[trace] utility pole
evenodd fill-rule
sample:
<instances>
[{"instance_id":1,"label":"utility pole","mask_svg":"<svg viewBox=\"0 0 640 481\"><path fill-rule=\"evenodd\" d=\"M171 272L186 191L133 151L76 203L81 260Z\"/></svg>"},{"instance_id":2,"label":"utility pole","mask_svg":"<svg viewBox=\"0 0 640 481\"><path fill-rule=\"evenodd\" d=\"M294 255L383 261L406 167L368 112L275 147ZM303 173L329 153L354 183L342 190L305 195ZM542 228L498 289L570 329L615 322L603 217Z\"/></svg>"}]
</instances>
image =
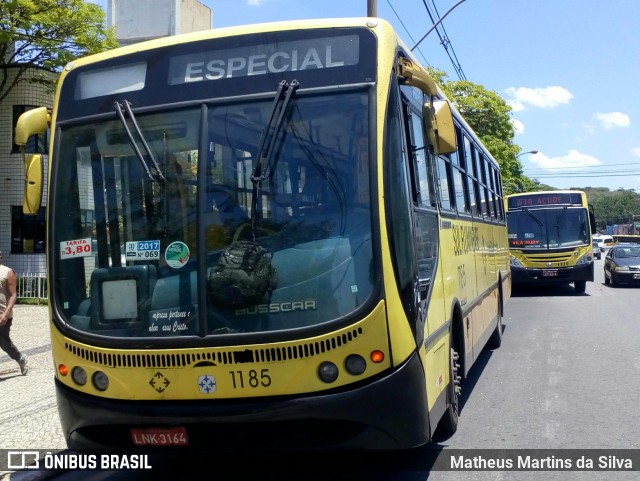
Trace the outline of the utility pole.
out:
<instances>
[{"instance_id":1,"label":"utility pole","mask_svg":"<svg viewBox=\"0 0 640 481\"><path fill-rule=\"evenodd\" d=\"M377 0L367 0L367 16L370 17L376 17L378 16L377 11Z\"/></svg>"}]
</instances>

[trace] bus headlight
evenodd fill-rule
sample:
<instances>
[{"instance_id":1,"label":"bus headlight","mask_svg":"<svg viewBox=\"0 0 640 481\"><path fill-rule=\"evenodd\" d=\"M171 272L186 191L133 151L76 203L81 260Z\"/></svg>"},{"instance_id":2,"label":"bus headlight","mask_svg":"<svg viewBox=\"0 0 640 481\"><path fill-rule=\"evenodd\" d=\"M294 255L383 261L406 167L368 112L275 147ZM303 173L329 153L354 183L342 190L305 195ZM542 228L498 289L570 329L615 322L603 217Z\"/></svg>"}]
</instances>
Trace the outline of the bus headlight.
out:
<instances>
[{"instance_id":1,"label":"bus headlight","mask_svg":"<svg viewBox=\"0 0 640 481\"><path fill-rule=\"evenodd\" d=\"M510 265L513 267L517 267L522 268L524 267L522 263L516 258L514 256L510 256Z\"/></svg>"},{"instance_id":2,"label":"bus headlight","mask_svg":"<svg viewBox=\"0 0 640 481\"><path fill-rule=\"evenodd\" d=\"M78 385L83 386L86 384L88 378L87 373L84 368L78 366L73 368L72 373L72 378Z\"/></svg>"},{"instance_id":3,"label":"bus headlight","mask_svg":"<svg viewBox=\"0 0 640 481\"><path fill-rule=\"evenodd\" d=\"M337 366L331 362L326 361L321 363L318 369L318 374L321 380L326 383L330 383L334 382L337 378L339 373Z\"/></svg>"},{"instance_id":4,"label":"bus headlight","mask_svg":"<svg viewBox=\"0 0 640 481\"><path fill-rule=\"evenodd\" d=\"M93 384L97 389L101 391L105 391L109 386L109 381L108 377L104 372L100 371L96 371L92 377Z\"/></svg>"},{"instance_id":5,"label":"bus headlight","mask_svg":"<svg viewBox=\"0 0 640 481\"><path fill-rule=\"evenodd\" d=\"M365 372L366 367L366 363L365 359L361 356L356 354L351 354L346 358L345 363L345 367L348 372L353 375L360 375Z\"/></svg>"},{"instance_id":6,"label":"bus headlight","mask_svg":"<svg viewBox=\"0 0 640 481\"><path fill-rule=\"evenodd\" d=\"M593 262L593 257L591 252L590 252L580 257L576 263L576 265L579 265L588 264Z\"/></svg>"}]
</instances>

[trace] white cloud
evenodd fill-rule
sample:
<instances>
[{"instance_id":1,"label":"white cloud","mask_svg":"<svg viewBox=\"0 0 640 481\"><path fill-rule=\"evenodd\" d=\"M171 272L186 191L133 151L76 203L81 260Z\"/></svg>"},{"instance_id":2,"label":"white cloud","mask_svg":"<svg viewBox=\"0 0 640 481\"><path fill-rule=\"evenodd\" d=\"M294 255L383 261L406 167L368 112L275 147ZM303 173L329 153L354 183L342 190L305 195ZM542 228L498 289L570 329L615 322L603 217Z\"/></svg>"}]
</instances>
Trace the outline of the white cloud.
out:
<instances>
[{"instance_id":1,"label":"white cloud","mask_svg":"<svg viewBox=\"0 0 640 481\"><path fill-rule=\"evenodd\" d=\"M527 106L531 106L546 109L553 109L562 104L567 104L573 98L573 94L563 87L557 86L551 86L543 88L510 87L506 90L507 96L507 102L512 108L514 112L524 110Z\"/></svg>"},{"instance_id":2,"label":"white cloud","mask_svg":"<svg viewBox=\"0 0 640 481\"><path fill-rule=\"evenodd\" d=\"M564 156L554 157L549 157L542 153L532 154L528 160L542 169L551 170L560 170L564 171L572 169L581 169L592 166L601 165L601 161L594 157L586 154L581 153L576 150L570 150L568 154Z\"/></svg>"},{"instance_id":3,"label":"white cloud","mask_svg":"<svg viewBox=\"0 0 640 481\"><path fill-rule=\"evenodd\" d=\"M601 124L604 129L610 129L618 127L626 127L630 126L630 120L629 116L623 113L619 112L611 112L609 113L596 113L594 116Z\"/></svg>"},{"instance_id":4,"label":"white cloud","mask_svg":"<svg viewBox=\"0 0 640 481\"><path fill-rule=\"evenodd\" d=\"M515 134L520 134L524 133L525 129L524 124L520 121L516 119L511 119L511 122L514 128L515 132Z\"/></svg>"},{"instance_id":5,"label":"white cloud","mask_svg":"<svg viewBox=\"0 0 640 481\"><path fill-rule=\"evenodd\" d=\"M634 147L636 148L632 148L630 151L633 156L640 157L640 147Z\"/></svg>"},{"instance_id":6,"label":"white cloud","mask_svg":"<svg viewBox=\"0 0 640 481\"><path fill-rule=\"evenodd\" d=\"M262 3L263 5L264 0L247 0L247 5L254 6L260 6Z\"/></svg>"}]
</instances>

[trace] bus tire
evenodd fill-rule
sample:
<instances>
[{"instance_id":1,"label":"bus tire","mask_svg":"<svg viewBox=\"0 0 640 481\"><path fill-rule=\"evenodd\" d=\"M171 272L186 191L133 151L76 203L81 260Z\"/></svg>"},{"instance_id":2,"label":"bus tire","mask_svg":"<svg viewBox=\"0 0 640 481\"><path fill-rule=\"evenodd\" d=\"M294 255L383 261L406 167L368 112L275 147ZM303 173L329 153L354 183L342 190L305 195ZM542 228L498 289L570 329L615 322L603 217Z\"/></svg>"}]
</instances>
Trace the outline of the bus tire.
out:
<instances>
[{"instance_id":1,"label":"bus tire","mask_svg":"<svg viewBox=\"0 0 640 481\"><path fill-rule=\"evenodd\" d=\"M581 280L579 281L574 281L574 287L576 292L579 293L584 293L586 290L586 282L585 280Z\"/></svg>"},{"instance_id":2,"label":"bus tire","mask_svg":"<svg viewBox=\"0 0 640 481\"><path fill-rule=\"evenodd\" d=\"M459 416L459 402L461 378L459 374L460 364L458 363L459 357L458 353L452 348L450 350L450 381L447 388L447 408L439 423L439 427L442 433L446 435L451 435L455 433L457 429Z\"/></svg>"}]
</instances>

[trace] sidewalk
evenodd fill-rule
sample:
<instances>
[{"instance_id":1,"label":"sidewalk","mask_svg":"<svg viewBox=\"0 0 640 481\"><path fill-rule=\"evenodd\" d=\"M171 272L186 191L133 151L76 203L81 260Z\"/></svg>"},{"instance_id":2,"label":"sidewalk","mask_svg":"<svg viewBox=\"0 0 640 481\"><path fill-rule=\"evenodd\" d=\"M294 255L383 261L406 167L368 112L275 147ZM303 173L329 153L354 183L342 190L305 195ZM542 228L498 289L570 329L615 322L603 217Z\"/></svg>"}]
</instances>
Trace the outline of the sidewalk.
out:
<instances>
[{"instance_id":1,"label":"sidewalk","mask_svg":"<svg viewBox=\"0 0 640 481\"><path fill-rule=\"evenodd\" d=\"M48 306L39 306L17 305L14 309L14 316L11 332L11 337L16 347L28 357L29 371L26 376L21 376L19 366L4 351L0 351L0 446L4 449L34 449L57 450L66 448L59 421L54 388L53 362L51 356L48 317Z\"/></svg>"}]
</instances>

